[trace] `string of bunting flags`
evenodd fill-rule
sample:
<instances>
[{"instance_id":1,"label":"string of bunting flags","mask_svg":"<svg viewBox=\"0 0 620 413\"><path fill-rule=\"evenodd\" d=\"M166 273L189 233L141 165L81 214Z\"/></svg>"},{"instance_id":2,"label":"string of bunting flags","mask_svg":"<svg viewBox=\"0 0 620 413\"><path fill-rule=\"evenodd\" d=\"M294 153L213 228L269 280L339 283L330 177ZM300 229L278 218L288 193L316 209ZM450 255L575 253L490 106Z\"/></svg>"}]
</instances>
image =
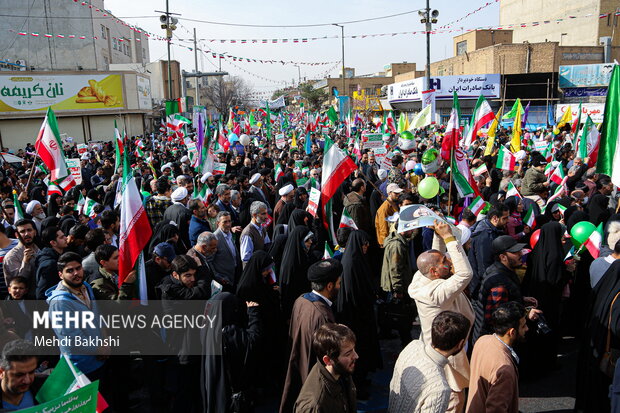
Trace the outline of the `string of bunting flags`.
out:
<instances>
[{"instance_id":1,"label":"string of bunting flags","mask_svg":"<svg viewBox=\"0 0 620 413\"><path fill-rule=\"evenodd\" d=\"M570 15L559 19L510 24L499 26L484 26L467 29L456 28L443 30L451 25L466 18L493 3L486 3L485 5L461 18L428 33L435 34L461 32L470 32L476 30L494 30L511 29L538 26L544 24L559 23L569 20L598 16L594 12L581 16ZM254 45L265 44L302 44L318 40L335 39L342 38L336 34L328 36L321 36L298 38L242 39L197 39L205 42L225 44L250 44ZM76 3L93 9L136 32L146 35L149 39L167 42L167 38L146 31L136 26L128 24L118 19L107 11L96 8L86 1L72 0ZM98 39L98 36L90 36L78 34L59 34L18 31L11 28L7 31L23 36L50 38L76 39L85 40ZM368 34L348 35L344 38L357 39L404 35L428 34L426 30L414 31ZM269 59L257 59L225 55L239 61L266 63L274 63L308 65L332 64L336 62L309 63L285 61ZM599 19L606 18L610 16L620 16L620 11L598 14ZM193 51L192 47L182 45L172 42L170 43ZM130 40L122 37L112 37L121 42ZM222 55L209 50L207 52L212 53L214 59ZM183 42L193 42L193 39L178 39ZM135 39L138 43L142 39Z\"/></svg>"},{"instance_id":2,"label":"string of bunting flags","mask_svg":"<svg viewBox=\"0 0 620 413\"><path fill-rule=\"evenodd\" d=\"M482 6L476 9L457 19L439 27L439 29L448 28L448 27L452 27L452 25L461 21L467 18L472 15L477 13L489 6L495 3L497 3L501 0L495 0L491 2L488 2Z\"/></svg>"}]
</instances>

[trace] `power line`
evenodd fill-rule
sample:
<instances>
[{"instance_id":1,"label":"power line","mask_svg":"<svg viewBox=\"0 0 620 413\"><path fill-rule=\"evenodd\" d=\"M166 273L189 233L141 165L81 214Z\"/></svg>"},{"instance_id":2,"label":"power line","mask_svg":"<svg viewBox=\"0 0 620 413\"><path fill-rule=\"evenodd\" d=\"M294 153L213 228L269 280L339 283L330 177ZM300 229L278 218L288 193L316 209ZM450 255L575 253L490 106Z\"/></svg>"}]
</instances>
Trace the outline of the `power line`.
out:
<instances>
[{"instance_id":1,"label":"power line","mask_svg":"<svg viewBox=\"0 0 620 413\"><path fill-rule=\"evenodd\" d=\"M417 12L423 9L418 9L395 14L371 18L347 21L328 23L307 24L287 25L267 25L247 24L231 23L211 21L187 18L179 18L180 20L184 20L194 22L227 26L246 27L262 27L281 28L304 27L310 27L331 26L335 24L350 24L385 19L409 14Z\"/></svg>"},{"instance_id":2,"label":"power line","mask_svg":"<svg viewBox=\"0 0 620 413\"><path fill-rule=\"evenodd\" d=\"M22 15L18 15L0 14L0 17L12 17L21 18L36 19L34 18L41 19L47 18L50 19L103 19L129 19L152 18L157 18L160 16L119 16L110 16L112 15L98 17L94 16L91 17L87 16L38 16Z\"/></svg>"}]
</instances>

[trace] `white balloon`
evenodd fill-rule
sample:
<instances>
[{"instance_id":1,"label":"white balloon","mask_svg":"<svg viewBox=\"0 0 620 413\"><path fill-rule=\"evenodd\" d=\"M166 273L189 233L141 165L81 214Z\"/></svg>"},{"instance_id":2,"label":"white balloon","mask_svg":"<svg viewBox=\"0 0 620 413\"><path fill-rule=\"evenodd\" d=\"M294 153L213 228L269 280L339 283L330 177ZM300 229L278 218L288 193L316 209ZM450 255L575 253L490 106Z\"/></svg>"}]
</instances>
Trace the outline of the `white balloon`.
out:
<instances>
[{"instance_id":1,"label":"white balloon","mask_svg":"<svg viewBox=\"0 0 620 413\"><path fill-rule=\"evenodd\" d=\"M250 137L246 134L242 134L239 138L239 142L244 146L245 146L249 145L250 141Z\"/></svg>"}]
</instances>

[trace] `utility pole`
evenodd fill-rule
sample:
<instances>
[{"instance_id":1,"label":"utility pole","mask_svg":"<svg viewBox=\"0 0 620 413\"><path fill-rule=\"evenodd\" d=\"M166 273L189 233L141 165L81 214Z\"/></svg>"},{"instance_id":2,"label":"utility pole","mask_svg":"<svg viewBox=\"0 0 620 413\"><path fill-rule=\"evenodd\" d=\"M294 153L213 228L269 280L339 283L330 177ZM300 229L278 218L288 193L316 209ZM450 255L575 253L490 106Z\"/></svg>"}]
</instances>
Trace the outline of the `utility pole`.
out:
<instances>
[{"instance_id":1,"label":"utility pole","mask_svg":"<svg viewBox=\"0 0 620 413\"><path fill-rule=\"evenodd\" d=\"M301 82L300 65L295 65L293 66L297 67L298 71L298 88L301 83Z\"/></svg>"},{"instance_id":2,"label":"utility pole","mask_svg":"<svg viewBox=\"0 0 620 413\"><path fill-rule=\"evenodd\" d=\"M342 90L340 93L341 96L346 96L347 94L345 88L345 54L344 33L344 25L337 24L333 24L333 25L341 28L341 33L342 55Z\"/></svg>"},{"instance_id":3,"label":"utility pole","mask_svg":"<svg viewBox=\"0 0 620 413\"><path fill-rule=\"evenodd\" d=\"M426 8L418 12L421 18L421 23L425 23L426 39L426 66L425 75L427 82L426 81L428 90L432 89L431 79L430 74L430 36L432 29L432 24L437 22L437 18L440 13L436 10L431 11L430 6L430 0L426 0Z\"/></svg>"},{"instance_id":4,"label":"utility pole","mask_svg":"<svg viewBox=\"0 0 620 413\"><path fill-rule=\"evenodd\" d=\"M167 48L167 63L168 85L168 100L172 100L172 82L171 59L171 45L172 33L176 28L176 24L179 20L171 15L181 15L176 13L169 13L169 0L166 0L166 11L159 11L155 10L155 12L164 13L160 18L161 28L166 30Z\"/></svg>"},{"instance_id":5,"label":"utility pole","mask_svg":"<svg viewBox=\"0 0 620 413\"><path fill-rule=\"evenodd\" d=\"M195 68L195 72L198 73L198 56L197 43L196 30L194 27L193 31L194 37L194 46ZM199 79L197 76L195 79L195 105L199 105L200 101L199 83Z\"/></svg>"}]
</instances>

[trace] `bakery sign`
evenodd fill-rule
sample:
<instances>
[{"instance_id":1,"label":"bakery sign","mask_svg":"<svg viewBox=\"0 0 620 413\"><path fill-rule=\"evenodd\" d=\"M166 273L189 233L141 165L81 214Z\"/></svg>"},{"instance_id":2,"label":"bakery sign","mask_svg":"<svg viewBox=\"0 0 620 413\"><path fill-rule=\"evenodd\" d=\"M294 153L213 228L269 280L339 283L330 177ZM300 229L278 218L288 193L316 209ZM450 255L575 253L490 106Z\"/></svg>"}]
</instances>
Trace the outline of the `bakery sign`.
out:
<instances>
[{"instance_id":1,"label":"bakery sign","mask_svg":"<svg viewBox=\"0 0 620 413\"><path fill-rule=\"evenodd\" d=\"M54 110L79 110L124 108L124 103L122 81L122 76L118 74L50 75L29 75L22 72L17 75L0 75L0 112L42 111L50 107Z\"/></svg>"}]
</instances>

